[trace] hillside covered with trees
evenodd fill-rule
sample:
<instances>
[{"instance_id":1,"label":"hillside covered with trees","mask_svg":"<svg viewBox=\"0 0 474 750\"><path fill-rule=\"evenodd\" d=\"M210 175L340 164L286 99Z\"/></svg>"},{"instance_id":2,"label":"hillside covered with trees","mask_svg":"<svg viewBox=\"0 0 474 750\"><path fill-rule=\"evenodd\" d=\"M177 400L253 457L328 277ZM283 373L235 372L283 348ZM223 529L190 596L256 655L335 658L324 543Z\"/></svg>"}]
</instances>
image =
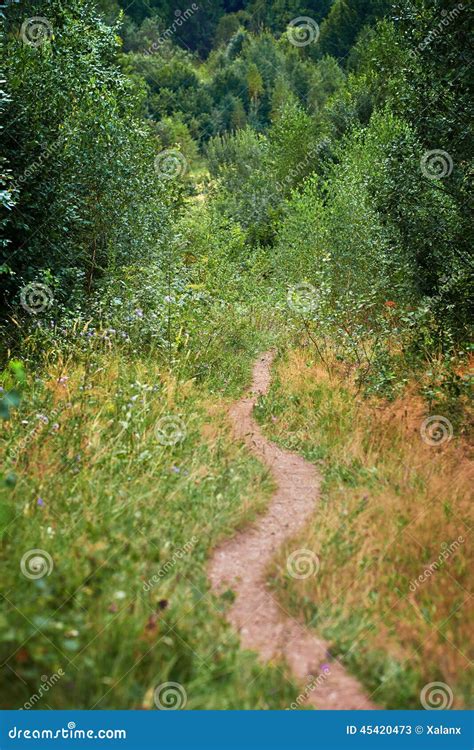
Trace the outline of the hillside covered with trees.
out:
<instances>
[{"instance_id":1,"label":"hillside covered with trees","mask_svg":"<svg viewBox=\"0 0 474 750\"><path fill-rule=\"evenodd\" d=\"M286 708L302 690L287 662L263 666L224 619L235 595L230 588L219 597L208 588L207 561L217 544L260 514L274 491L267 469L229 430L229 405L248 385L252 363L262 351L276 351L271 390L256 401L255 416L267 438L305 457L322 474L321 499L315 517L273 557L268 587L284 609L330 644L330 659L341 663L381 708L421 708L431 683L441 682L449 707L469 707L469 489L472 478L472 223L469 211L472 170L472 94L470 86L472 7L446 0L206 0L181 6L168 0L22 0L6 2L0 39L3 75L0 105L2 120L0 249L3 459L0 492L1 555L7 572L0 620L2 707L21 708L46 676L62 672L60 685L39 696L37 708L157 708L157 685L180 684L187 708ZM317 551L317 576L293 575L287 564L295 549Z\"/></svg>"}]
</instances>

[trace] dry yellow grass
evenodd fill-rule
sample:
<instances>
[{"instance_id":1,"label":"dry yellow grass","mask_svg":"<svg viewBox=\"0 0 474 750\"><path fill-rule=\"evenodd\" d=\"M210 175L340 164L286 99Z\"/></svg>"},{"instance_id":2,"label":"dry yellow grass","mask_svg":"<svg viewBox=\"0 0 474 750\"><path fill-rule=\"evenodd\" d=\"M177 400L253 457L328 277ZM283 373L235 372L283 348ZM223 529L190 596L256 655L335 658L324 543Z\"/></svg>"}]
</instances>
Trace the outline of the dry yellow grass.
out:
<instances>
[{"instance_id":1,"label":"dry yellow grass","mask_svg":"<svg viewBox=\"0 0 474 750\"><path fill-rule=\"evenodd\" d=\"M311 525L283 551L276 562L272 575L287 605L300 612L334 642L334 648L364 680L373 693L374 700L391 707L420 707L418 693L425 683L440 680L446 682L454 694L454 706L465 706L468 699L472 608L468 577L472 564L469 535L474 470L466 443L454 439L438 447L425 444L420 437L420 424L427 415L421 399L413 392L391 404L358 401L353 392L315 363L306 349L295 350L277 367L277 380L265 409L273 415L271 435L318 461L325 477L322 501ZM297 548L310 548L322 561L318 575L301 580L292 580L286 570L286 557Z\"/></svg>"}]
</instances>

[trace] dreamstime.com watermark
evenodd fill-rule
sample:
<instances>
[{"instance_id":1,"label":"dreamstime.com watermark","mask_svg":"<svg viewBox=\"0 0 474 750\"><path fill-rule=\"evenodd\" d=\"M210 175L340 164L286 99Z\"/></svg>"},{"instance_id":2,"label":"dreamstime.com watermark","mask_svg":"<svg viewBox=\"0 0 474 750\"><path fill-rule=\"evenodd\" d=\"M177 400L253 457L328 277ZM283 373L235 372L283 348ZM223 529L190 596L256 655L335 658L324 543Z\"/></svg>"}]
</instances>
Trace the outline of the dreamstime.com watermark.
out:
<instances>
[{"instance_id":1,"label":"dreamstime.com watermark","mask_svg":"<svg viewBox=\"0 0 474 750\"><path fill-rule=\"evenodd\" d=\"M307 549L297 549L288 556L287 561L287 570L290 576L296 579L300 580L317 575L320 565L320 561L318 555L311 550Z\"/></svg>"},{"instance_id":2,"label":"dreamstime.com watermark","mask_svg":"<svg viewBox=\"0 0 474 750\"><path fill-rule=\"evenodd\" d=\"M11 739L37 739L41 740L50 739L67 739L77 740L91 739L124 740L128 737L126 729L100 729L96 730L90 729L76 729L76 722L70 721L67 726L60 729L22 729L15 726L8 730L8 737Z\"/></svg>"},{"instance_id":3,"label":"dreamstime.com watermark","mask_svg":"<svg viewBox=\"0 0 474 750\"><path fill-rule=\"evenodd\" d=\"M443 548L437 560L433 561L415 580L411 581L409 587L412 592L415 592L420 585L425 582L436 572L441 568L446 560L449 559L452 554L454 554L465 541L463 536L459 536L455 541L448 545L445 541L442 546Z\"/></svg>"},{"instance_id":4,"label":"dreamstime.com watermark","mask_svg":"<svg viewBox=\"0 0 474 750\"><path fill-rule=\"evenodd\" d=\"M167 575L184 556L190 553L197 543L199 537L193 536L186 544L174 551L172 557L168 559L155 575L152 576L143 586L143 591L147 592L151 590L163 577Z\"/></svg>"},{"instance_id":5,"label":"dreamstime.com watermark","mask_svg":"<svg viewBox=\"0 0 474 750\"><path fill-rule=\"evenodd\" d=\"M291 703L289 707L285 710L293 710L298 709L301 705L305 704L310 694L317 690L328 678L330 676L331 672L329 665L323 665L320 674L316 677L311 676L311 678L305 686L303 692L299 694L295 701Z\"/></svg>"},{"instance_id":6,"label":"dreamstime.com watermark","mask_svg":"<svg viewBox=\"0 0 474 750\"><path fill-rule=\"evenodd\" d=\"M48 693L50 689L56 685L65 674L61 667L57 672L50 676L45 675L41 676L42 682L37 692L32 695L23 705L19 710L29 710L33 708L38 701Z\"/></svg>"},{"instance_id":7,"label":"dreamstime.com watermark","mask_svg":"<svg viewBox=\"0 0 474 750\"><path fill-rule=\"evenodd\" d=\"M151 55L157 52L159 48L165 44L179 29L187 21L199 10L199 5L196 3L192 3L192 5L183 12L180 10L175 10L175 18L173 22L160 36L157 40L153 42L150 46L143 54Z\"/></svg>"},{"instance_id":8,"label":"dreamstime.com watermark","mask_svg":"<svg viewBox=\"0 0 474 750\"><path fill-rule=\"evenodd\" d=\"M423 176L428 179L433 180L439 180L450 176L453 170L454 165L453 160L449 153L441 149L434 149L424 152L420 160L420 165Z\"/></svg>"},{"instance_id":9,"label":"dreamstime.com watermark","mask_svg":"<svg viewBox=\"0 0 474 750\"><path fill-rule=\"evenodd\" d=\"M453 435L453 427L451 422L445 417L441 415L432 415L424 420L420 427L420 434L421 438L427 445L434 446L439 446L450 441Z\"/></svg>"},{"instance_id":10,"label":"dreamstime.com watermark","mask_svg":"<svg viewBox=\"0 0 474 750\"><path fill-rule=\"evenodd\" d=\"M29 165L18 179L18 183L21 185L32 178L38 171L42 169L45 165L64 144L68 134L65 132L60 134L56 140L44 147L40 156L33 162Z\"/></svg>"},{"instance_id":11,"label":"dreamstime.com watermark","mask_svg":"<svg viewBox=\"0 0 474 750\"><path fill-rule=\"evenodd\" d=\"M57 420L68 407L70 405L64 405L62 408L54 409L47 416L43 414L36 414L37 421L31 430L14 445L8 449L8 460L13 464L17 462L19 458L25 451L31 442L38 439L49 426L54 431L59 430L59 424Z\"/></svg>"},{"instance_id":12,"label":"dreamstime.com watermark","mask_svg":"<svg viewBox=\"0 0 474 750\"><path fill-rule=\"evenodd\" d=\"M187 694L185 688L180 683L174 682L166 682L157 686L154 691L154 700L156 707L160 710L181 710L185 708L187 701Z\"/></svg>"},{"instance_id":13,"label":"dreamstime.com watermark","mask_svg":"<svg viewBox=\"0 0 474 750\"><path fill-rule=\"evenodd\" d=\"M430 30L424 39L409 52L410 55L415 58L421 53L434 41L441 37L446 27L455 19L459 16L466 6L462 3L458 3L455 7L450 10L443 9L441 12L441 19L437 26Z\"/></svg>"},{"instance_id":14,"label":"dreamstime.com watermark","mask_svg":"<svg viewBox=\"0 0 474 750\"><path fill-rule=\"evenodd\" d=\"M48 309L52 304L54 299L54 295L50 287L45 284L37 282L32 282L22 287L20 294L20 303L24 310L30 314L36 315Z\"/></svg>"},{"instance_id":15,"label":"dreamstime.com watermark","mask_svg":"<svg viewBox=\"0 0 474 750\"><path fill-rule=\"evenodd\" d=\"M24 20L21 27L20 34L23 43L29 46L37 48L50 41L53 35L53 29L51 23L47 18L39 16L35 16Z\"/></svg>"},{"instance_id":16,"label":"dreamstime.com watermark","mask_svg":"<svg viewBox=\"0 0 474 750\"><path fill-rule=\"evenodd\" d=\"M165 149L156 156L154 161L155 171L158 176L161 180L170 180L179 178L184 176L188 169L188 163L184 155L178 149Z\"/></svg>"},{"instance_id":17,"label":"dreamstime.com watermark","mask_svg":"<svg viewBox=\"0 0 474 750\"><path fill-rule=\"evenodd\" d=\"M181 417L174 415L165 415L157 421L154 431L157 442L164 446L172 446L176 445L184 440L187 433L186 426Z\"/></svg>"},{"instance_id":18,"label":"dreamstime.com watermark","mask_svg":"<svg viewBox=\"0 0 474 750\"><path fill-rule=\"evenodd\" d=\"M294 184L299 181L311 172L311 167L309 170L307 165L311 165L326 146L326 141L323 140L311 148L306 151L304 156L298 161L296 165L287 171L285 177L275 183L266 196L262 190L253 192L251 201L254 207L253 215L257 218L270 208L276 208L279 202L285 199ZM245 165L251 170L251 164Z\"/></svg>"},{"instance_id":19,"label":"dreamstime.com watermark","mask_svg":"<svg viewBox=\"0 0 474 750\"><path fill-rule=\"evenodd\" d=\"M315 42L318 40L320 33L319 25L312 18L305 16L301 16L293 19L290 22L287 29L287 37L289 42L293 45L299 47L303 47Z\"/></svg>"},{"instance_id":20,"label":"dreamstime.com watermark","mask_svg":"<svg viewBox=\"0 0 474 750\"><path fill-rule=\"evenodd\" d=\"M20 567L21 571L25 577L31 580L37 580L48 576L52 573L54 566L53 560L50 554L46 550L35 548L27 551L21 558Z\"/></svg>"},{"instance_id":21,"label":"dreamstime.com watermark","mask_svg":"<svg viewBox=\"0 0 474 750\"><path fill-rule=\"evenodd\" d=\"M421 691L420 696L420 700L421 704L425 710L448 710L451 708L454 698L453 691L449 685L443 682L432 682L425 685Z\"/></svg>"},{"instance_id":22,"label":"dreamstime.com watermark","mask_svg":"<svg viewBox=\"0 0 474 750\"><path fill-rule=\"evenodd\" d=\"M308 171L308 166L312 163L325 147L326 141L323 140L306 151L304 157L299 160L296 166L293 167L287 171L285 178L277 182L275 188L276 192L284 197L288 188L303 177Z\"/></svg>"},{"instance_id":23,"label":"dreamstime.com watermark","mask_svg":"<svg viewBox=\"0 0 474 750\"><path fill-rule=\"evenodd\" d=\"M287 295L287 303L289 308L299 315L305 315L314 312L317 306L318 297L316 288L308 282L301 282L288 288Z\"/></svg>"}]
</instances>

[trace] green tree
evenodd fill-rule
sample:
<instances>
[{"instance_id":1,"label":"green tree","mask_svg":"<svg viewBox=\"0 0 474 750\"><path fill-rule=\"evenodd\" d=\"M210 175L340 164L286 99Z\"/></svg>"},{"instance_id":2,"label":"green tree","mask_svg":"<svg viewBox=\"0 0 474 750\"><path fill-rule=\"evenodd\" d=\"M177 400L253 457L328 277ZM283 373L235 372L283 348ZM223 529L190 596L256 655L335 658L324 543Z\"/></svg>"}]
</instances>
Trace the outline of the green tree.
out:
<instances>
[{"instance_id":1,"label":"green tree","mask_svg":"<svg viewBox=\"0 0 474 750\"><path fill-rule=\"evenodd\" d=\"M345 57L356 40L359 33L365 25L372 24L389 12L391 5L390 0L335 0L328 15L322 23L319 44L320 51L324 54L328 54L340 59Z\"/></svg>"},{"instance_id":2,"label":"green tree","mask_svg":"<svg viewBox=\"0 0 474 750\"><path fill-rule=\"evenodd\" d=\"M247 74L247 85L250 99L253 103L257 103L264 90L264 86L262 77L255 63L251 63L248 67Z\"/></svg>"},{"instance_id":3,"label":"green tree","mask_svg":"<svg viewBox=\"0 0 474 750\"><path fill-rule=\"evenodd\" d=\"M138 116L142 105L134 86L120 71L117 64L118 40L116 29L105 25L98 15L93 4L84 0L51 0L42 36L28 36L28 27L17 33L25 19L41 15L40 3L34 0L8 9L8 37L4 52L4 62L10 84L10 100L5 104L11 125L5 130L4 142L15 185L19 187L18 200L7 229L8 244L3 249L2 261L14 271L13 282L7 290L9 300L25 282L38 280L45 272L55 274L58 296L66 301L77 279L86 290L106 268L159 250L160 229L169 219L169 208L174 196L154 168L157 146L151 130Z\"/></svg>"}]
</instances>

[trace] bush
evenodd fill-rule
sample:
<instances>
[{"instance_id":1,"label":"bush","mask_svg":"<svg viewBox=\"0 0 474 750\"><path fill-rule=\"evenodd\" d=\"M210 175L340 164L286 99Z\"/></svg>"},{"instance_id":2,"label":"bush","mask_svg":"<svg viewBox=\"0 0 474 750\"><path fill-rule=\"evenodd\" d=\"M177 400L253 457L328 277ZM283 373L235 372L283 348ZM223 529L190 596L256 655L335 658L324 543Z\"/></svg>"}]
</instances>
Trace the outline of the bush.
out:
<instances>
[{"instance_id":1,"label":"bush","mask_svg":"<svg viewBox=\"0 0 474 750\"><path fill-rule=\"evenodd\" d=\"M138 258L157 257L171 217L171 208L179 199L179 190L156 171L154 161L159 148L151 129L137 117L141 107L140 94L119 70L116 61L118 46L116 30L105 25L97 15L91 3L72 0L66 4L55 0L48 5L48 15L41 43L35 46L25 41L28 30L18 33L23 19L41 14L40 4L32 0L19 9L10 7L8 18L9 33L4 54L10 85L10 98L5 107L13 126L6 131L4 141L18 200L7 229L7 245L3 247L1 260L10 275L5 299L10 306L25 283L36 282L42 273L50 272L60 281L54 290L60 301L67 301L73 287L71 280L82 276L86 290L91 290L95 279L109 269Z\"/></svg>"}]
</instances>

